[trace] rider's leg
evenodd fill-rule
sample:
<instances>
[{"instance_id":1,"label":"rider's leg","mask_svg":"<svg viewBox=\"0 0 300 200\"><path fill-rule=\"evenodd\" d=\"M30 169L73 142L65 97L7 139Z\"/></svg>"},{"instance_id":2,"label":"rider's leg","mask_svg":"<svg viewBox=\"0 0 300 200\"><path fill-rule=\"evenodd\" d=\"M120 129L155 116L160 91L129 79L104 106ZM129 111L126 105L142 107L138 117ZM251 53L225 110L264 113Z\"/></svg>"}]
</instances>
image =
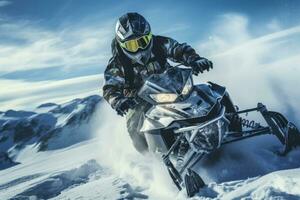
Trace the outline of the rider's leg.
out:
<instances>
[{"instance_id":1,"label":"rider's leg","mask_svg":"<svg viewBox=\"0 0 300 200\"><path fill-rule=\"evenodd\" d=\"M148 151L148 147L144 134L140 133L139 131L143 124L144 118L144 113L147 108L146 109L146 105L140 104L133 110L130 110L126 116L127 124L127 129L128 131L134 146L137 151L141 153L145 153Z\"/></svg>"}]
</instances>

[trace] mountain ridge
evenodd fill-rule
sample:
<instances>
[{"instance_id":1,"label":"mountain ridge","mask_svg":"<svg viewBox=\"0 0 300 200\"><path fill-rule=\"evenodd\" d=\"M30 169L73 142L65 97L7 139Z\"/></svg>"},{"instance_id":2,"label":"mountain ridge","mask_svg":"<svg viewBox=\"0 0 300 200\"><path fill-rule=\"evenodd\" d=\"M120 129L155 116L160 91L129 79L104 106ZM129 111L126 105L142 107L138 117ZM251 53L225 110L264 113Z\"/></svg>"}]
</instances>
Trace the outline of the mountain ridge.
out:
<instances>
[{"instance_id":1,"label":"mountain ridge","mask_svg":"<svg viewBox=\"0 0 300 200\"><path fill-rule=\"evenodd\" d=\"M68 129L69 133L72 129L72 135L70 132L70 135L74 136L82 134L86 134L86 137L81 137L81 141L89 138L88 133L80 133L80 126L88 126L89 121L94 113L97 105L98 105L102 98L96 94L82 99L78 98L60 105L53 103L40 104L35 111L27 111L21 110L17 111L12 109L4 112L0 112L0 151L4 155L8 156L10 160L12 156L10 152L14 152L13 158L16 156L16 151L19 151L29 145L33 144L38 146L38 151L43 151L48 150L48 146L55 137L61 137ZM61 148L74 144L77 141L73 140L74 141L66 143L59 148Z\"/></svg>"}]
</instances>

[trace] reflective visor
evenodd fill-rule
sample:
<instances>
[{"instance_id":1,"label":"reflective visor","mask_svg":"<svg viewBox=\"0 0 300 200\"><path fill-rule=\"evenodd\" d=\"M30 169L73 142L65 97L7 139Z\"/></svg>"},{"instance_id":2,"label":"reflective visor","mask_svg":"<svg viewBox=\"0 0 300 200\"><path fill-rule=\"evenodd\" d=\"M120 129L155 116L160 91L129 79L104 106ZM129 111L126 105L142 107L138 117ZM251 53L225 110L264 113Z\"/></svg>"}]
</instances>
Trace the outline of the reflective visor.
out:
<instances>
[{"instance_id":1,"label":"reflective visor","mask_svg":"<svg viewBox=\"0 0 300 200\"><path fill-rule=\"evenodd\" d=\"M150 42L152 38L152 34L150 33L147 35L145 35L136 39L129 40L124 42L120 42L120 46L130 52L137 52L139 48L141 49L145 49L148 45Z\"/></svg>"}]
</instances>

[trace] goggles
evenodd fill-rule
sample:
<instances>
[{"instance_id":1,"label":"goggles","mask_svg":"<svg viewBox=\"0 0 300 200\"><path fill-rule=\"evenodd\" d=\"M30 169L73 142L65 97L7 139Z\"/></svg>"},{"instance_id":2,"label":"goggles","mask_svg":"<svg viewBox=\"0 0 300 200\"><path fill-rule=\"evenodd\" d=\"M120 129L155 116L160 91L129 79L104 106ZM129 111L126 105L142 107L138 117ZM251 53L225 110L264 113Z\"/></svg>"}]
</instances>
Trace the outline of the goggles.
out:
<instances>
[{"instance_id":1,"label":"goggles","mask_svg":"<svg viewBox=\"0 0 300 200\"><path fill-rule=\"evenodd\" d=\"M138 51L138 49L145 49L149 44L152 38L152 34L150 33L148 34L143 36L136 39L129 40L124 42L119 42L120 46L130 52L134 52L133 53Z\"/></svg>"}]
</instances>

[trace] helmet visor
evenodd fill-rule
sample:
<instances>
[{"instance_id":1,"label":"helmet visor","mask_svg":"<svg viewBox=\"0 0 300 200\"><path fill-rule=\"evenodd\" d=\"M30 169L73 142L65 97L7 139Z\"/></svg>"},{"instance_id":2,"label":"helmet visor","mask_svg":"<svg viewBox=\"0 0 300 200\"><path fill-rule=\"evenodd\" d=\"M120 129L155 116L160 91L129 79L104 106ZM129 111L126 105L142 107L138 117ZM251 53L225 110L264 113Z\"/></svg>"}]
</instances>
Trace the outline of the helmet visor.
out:
<instances>
[{"instance_id":1,"label":"helmet visor","mask_svg":"<svg viewBox=\"0 0 300 200\"><path fill-rule=\"evenodd\" d=\"M152 38L152 34L150 33L147 35L145 35L136 39L129 40L124 42L120 42L120 46L130 52L137 52L139 48L140 49L145 49L149 44Z\"/></svg>"}]
</instances>

